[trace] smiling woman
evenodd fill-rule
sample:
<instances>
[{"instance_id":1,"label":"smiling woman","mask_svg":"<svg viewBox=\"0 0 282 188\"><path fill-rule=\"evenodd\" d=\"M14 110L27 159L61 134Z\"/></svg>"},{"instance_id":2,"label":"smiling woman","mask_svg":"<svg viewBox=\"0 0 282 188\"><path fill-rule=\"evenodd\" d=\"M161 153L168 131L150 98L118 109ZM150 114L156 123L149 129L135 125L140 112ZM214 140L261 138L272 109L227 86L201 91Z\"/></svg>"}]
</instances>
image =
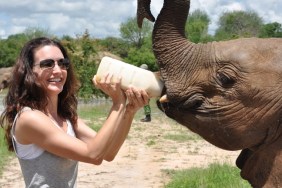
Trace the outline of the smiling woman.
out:
<instances>
[{"instance_id":1,"label":"smiling woman","mask_svg":"<svg viewBox=\"0 0 282 188\"><path fill-rule=\"evenodd\" d=\"M20 163L26 187L75 187L77 177L78 161L86 162L97 165L101 164L104 160L111 161L115 158L129 131L135 113L148 102L148 94L143 90L139 90L132 87L124 91L121 88L120 79L113 83L110 82L112 75L107 74L102 76L99 82L93 77L93 83L107 95L112 99L112 106L106 120L103 124L100 130L96 132L87 126L77 115L77 103L76 94L79 85L74 72L72 64L69 60L67 52L61 44L57 41L46 38L36 38L26 43L23 48L13 70L13 77L4 104L4 111L1 116L0 122L1 126L5 129L9 150L15 151Z\"/></svg>"}]
</instances>

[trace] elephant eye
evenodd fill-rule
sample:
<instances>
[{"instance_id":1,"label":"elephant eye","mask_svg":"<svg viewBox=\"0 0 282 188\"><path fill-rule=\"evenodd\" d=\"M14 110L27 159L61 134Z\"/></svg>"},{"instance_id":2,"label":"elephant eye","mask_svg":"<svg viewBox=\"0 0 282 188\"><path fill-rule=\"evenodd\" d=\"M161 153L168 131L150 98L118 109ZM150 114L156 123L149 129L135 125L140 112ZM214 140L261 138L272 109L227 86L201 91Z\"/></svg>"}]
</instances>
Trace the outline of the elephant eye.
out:
<instances>
[{"instance_id":1,"label":"elephant eye","mask_svg":"<svg viewBox=\"0 0 282 188\"><path fill-rule=\"evenodd\" d=\"M236 81L232 78L223 73L218 73L217 76L218 81L219 81L221 86L224 87L231 87L235 82Z\"/></svg>"}]
</instances>

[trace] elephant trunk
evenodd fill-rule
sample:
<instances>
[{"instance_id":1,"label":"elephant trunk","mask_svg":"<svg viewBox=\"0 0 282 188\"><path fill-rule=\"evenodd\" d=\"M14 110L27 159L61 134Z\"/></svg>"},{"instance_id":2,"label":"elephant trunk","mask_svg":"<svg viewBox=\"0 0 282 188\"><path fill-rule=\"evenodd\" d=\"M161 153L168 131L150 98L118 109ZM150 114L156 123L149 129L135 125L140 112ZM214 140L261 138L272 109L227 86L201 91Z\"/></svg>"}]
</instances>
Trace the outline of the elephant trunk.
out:
<instances>
[{"instance_id":1,"label":"elephant trunk","mask_svg":"<svg viewBox=\"0 0 282 188\"><path fill-rule=\"evenodd\" d=\"M179 66L185 62L190 61L195 57L191 57L197 54L197 46L193 43L188 41L185 35L185 26L189 11L190 5L190 0L164 0L164 4L162 9L158 17L154 26L153 35L153 50L158 62L163 78L166 79L167 75L167 71L174 66Z\"/></svg>"}]
</instances>

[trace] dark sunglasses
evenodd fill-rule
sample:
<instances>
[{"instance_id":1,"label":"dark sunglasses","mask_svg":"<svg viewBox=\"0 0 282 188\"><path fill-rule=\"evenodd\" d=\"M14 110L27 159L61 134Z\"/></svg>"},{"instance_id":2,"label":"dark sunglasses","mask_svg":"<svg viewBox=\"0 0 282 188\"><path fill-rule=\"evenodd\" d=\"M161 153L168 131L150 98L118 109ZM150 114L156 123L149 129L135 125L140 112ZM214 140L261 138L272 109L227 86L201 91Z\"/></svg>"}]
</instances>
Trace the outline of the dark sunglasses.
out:
<instances>
[{"instance_id":1,"label":"dark sunglasses","mask_svg":"<svg viewBox=\"0 0 282 188\"><path fill-rule=\"evenodd\" d=\"M35 64L34 66L39 65L41 69L51 69L55 67L55 64L56 60L50 59L47 59L40 61L39 64ZM65 70L69 68L70 67L70 63L69 59L65 58L64 58L57 60L57 63L60 68Z\"/></svg>"}]
</instances>

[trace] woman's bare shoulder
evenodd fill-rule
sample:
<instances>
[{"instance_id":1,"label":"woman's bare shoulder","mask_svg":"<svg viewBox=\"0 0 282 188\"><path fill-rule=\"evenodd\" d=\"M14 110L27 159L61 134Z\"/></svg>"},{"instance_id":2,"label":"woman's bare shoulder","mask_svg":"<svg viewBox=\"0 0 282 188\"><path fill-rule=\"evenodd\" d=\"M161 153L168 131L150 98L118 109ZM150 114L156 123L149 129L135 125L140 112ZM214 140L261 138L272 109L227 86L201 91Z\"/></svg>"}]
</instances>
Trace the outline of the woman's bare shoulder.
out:
<instances>
[{"instance_id":1,"label":"woman's bare shoulder","mask_svg":"<svg viewBox=\"0 0 282 188\"><path fill-rule=\"evenodd\" d=\"M47 115L46 115L42 112L38 110L23 110L25 111L21 111L18 115L17 122L20 122L25 124L26 123L36 121L41 121L47 118Z\"/></svg>"},{"instance_id":2,"label":"woman's bare shoulder","mask_svg":"<svg viewBox=\"0 0 282 188\"><path fill-rule=\"evenodd\" d=\"M46 130L47 126L43 126L47 123L50 123L50 119L49 121L47 116L43 113L37 110L26 110L19 113L18 116L15 127L15 135L18 141L22 144L28 144L33 143L32 138L39 135L43 136L42 133L46 132Z\"/></svg>"}]
</instances>

